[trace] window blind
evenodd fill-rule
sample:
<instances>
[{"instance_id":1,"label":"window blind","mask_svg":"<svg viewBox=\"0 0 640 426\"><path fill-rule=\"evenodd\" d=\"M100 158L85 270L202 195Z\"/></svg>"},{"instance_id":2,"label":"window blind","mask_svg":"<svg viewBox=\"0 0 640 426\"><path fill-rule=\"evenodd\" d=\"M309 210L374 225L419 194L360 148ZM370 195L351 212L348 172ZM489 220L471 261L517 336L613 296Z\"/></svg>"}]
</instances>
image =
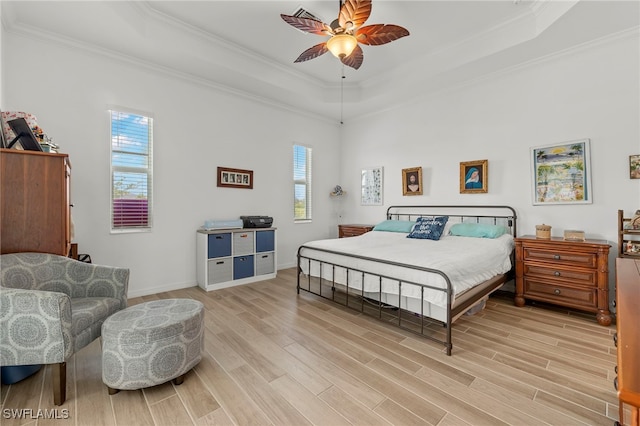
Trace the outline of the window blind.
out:
<instances>
[{"instance_id":1,"label":"window blind","mask_svg":"<svg viewBox=\"0 0 640 426\"><path fill-rule=\"evenodd\" d=\"M311 220L312 216L312 193L311 189L312 171L312 149L299 145L294 145L293 154L294 210L294 220Z\"/></svg>"},{"instance_id":2,"label":"window blind","mask_svg":"<svg viewBox=\"0 0 640 426\"><path fill-rule=\"evenodd\" d=\"M111 120L111 226L112 230L143 230L150 229L152 225L152 149L153 121L151 117L120 111L110 111Z\"/></svg>"}]
</instances>

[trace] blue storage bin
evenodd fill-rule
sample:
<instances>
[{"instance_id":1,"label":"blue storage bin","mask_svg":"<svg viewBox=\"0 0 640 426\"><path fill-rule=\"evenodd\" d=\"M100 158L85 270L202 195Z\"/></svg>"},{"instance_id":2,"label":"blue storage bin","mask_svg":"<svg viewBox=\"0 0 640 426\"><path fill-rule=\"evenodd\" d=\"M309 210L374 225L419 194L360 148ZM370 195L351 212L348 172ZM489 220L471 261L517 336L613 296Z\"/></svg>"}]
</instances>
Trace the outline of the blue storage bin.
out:
<instances>
[{"instance_id":1,"label":"blue storage bin","mask_svg":"<svg viewBox=\"0 0 640 426\"><path fill-rule=\"evenodd\" d=\"M38 365L10 366L4 366L0 367L0 372L1 380L2 384L8 385L16 383L34 374L43 366L38 364Z\"/></svg>"},{"instance_id":2,"label":"blue storage bin","mask_svg":"<svg viewBox=\"0 0 640 426\"><path fill-rule=\"evenodd\" d=\"M208 234L208 258L224 257L231 256L231 233L221 233L217 234Z\"/></svg>"},{"instance_id":3,"label":"blue storage bin","mask_svg":"<svg viewBox=\"0 0 640 426\"><path fill-rule=\"evenodd\" d=\"M274 251L275 247L275 231L271 230L272 231L256 231L256 251L259 252Z\"/></svg>"},{"instance_id":4,"label":"blue storage bin","mask_svg":"<svg viewBox=\"0 0 640 426\"><path fill-rule=\"evenodd\" d=\"M233 280L255 276L254 275L254 255L234 257Z\"/></svg>"}]
</instances>

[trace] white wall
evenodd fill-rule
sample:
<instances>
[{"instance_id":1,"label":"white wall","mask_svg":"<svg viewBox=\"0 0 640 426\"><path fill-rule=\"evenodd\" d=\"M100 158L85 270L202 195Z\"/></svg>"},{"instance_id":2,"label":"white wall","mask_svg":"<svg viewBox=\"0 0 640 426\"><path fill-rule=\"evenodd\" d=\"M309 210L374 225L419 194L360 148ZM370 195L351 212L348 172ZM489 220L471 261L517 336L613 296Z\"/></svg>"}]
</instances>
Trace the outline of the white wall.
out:
<instances>
[{"instance_id":1,"label":"white wall","mask_svg":"<svg viewBox=\"0 0 640 426\"><path fill-rule=\"evenodd\" d=\"M524 67L487 78L467 86L424 97L421 101L383 112L378 115L346 124L343 135L342 172L345 189L358 190L360 168L371 166L384 166L384 207L360 206L358 197L345 198L347 215L343 220L376 223L384 218L386 206L397 204L507 204L515 207L518 215L518 235L535 234L535 224L552 224L552 236L562 236L565 229L583 229L588 237L608 240L612 246L610 260L611 273L617 247L617 209L623 209L628 216L640 207L640 180L629 179L629 155L640 153L639 39L637 31L624 37L605 41ZM593 204L532 206L532 177L530 165L530 147L590 138L593 197ZM459 162L489 159L488 194L459 194ZM423 167L424 196L402 196L401 168Z\"/></svg>"},{"instance_id":2,"label":"white wall","mask_svg":"<svg viewBox=\"0 0 640 426\"><path fill-rule=\"evenodd\" d=\"M81 253L89 253L95 263L123 266L131 268L130 297L196 285L195 258L196 230L207 219L228 219L246 215L271 215L278 230L278 268L294 266L296 248L306 240L330 237L336 228L330 204L322 203L334 185L340 166L335 160L339 130L336 124L323 122L211 87L94 53L5 33L2 69L5 80L3 93L6 109L31 112L37 116L39 124L70 157L72 168L71 191L76 240ZM154 228L150 233L111 234L109 225L110 153L109 121L107 109L110 104L151 113L154 117ZM294 142L313 147L314 190L316 194L313 223L309 224L293 224L292 149ZM216 188L216 166L254 170L254 190Z\"/></svg>"}]
</instances>

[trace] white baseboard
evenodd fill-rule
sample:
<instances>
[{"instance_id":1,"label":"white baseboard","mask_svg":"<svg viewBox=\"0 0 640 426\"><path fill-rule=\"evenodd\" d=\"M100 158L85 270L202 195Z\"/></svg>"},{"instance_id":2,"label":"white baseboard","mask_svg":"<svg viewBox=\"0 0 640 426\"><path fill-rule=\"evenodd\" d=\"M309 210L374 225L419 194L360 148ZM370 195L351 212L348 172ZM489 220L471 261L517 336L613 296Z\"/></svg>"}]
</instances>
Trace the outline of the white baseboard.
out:
<instances>
[{"instance_id":1,"label":"white baseboard","mask_svg":"<svg viewBox=\"0 0 640 426\"><path fill-rule=\"evenodd\" d=\"M132 291L130 290L128 293L127 298L133 298L145 296L170 291L193 287L197 287L198 285L196 281L191 282L169 284L161 287L156 287L152 289L144 289ZM278 265L278 270L292 268L296 266L295 261L294 263L282 265Z\"/></svg>"}]
</instances>

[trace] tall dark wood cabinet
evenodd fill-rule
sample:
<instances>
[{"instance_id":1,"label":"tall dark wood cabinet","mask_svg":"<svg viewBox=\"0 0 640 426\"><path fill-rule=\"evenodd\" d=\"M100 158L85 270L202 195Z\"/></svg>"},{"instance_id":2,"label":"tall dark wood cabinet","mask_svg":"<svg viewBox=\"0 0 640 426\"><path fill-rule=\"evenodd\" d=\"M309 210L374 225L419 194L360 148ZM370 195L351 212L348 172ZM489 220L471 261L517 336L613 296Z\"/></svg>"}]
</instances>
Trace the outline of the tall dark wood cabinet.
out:
<instances>
[{"instance_id":1,"label":"tall dark wood cabinet","mask_svg":"<svg viewBox=\"0 0 640 426\"><path fill-rule=\"evenodd\" d=\"M615 342L617 349L617 376L615 380L615 386L618 393L619 403L619 424L627 426L640 426L640 330L638 326L640 322L640 260L617 258L616 263L616 301L617 313ZM626 413L630 413L629 417L625 417Z\"/></svg>"},{"instance_id":2,"label":"tall dark wood cabinet","mask_svg":"<svg viewBox=\"0 0 640 426\"><path fill-rule=\"evenodd\" d=\"M0 253L26 252L30 251L57 254L67 256L71 248L70 233L70 164L67 154L48 153L31 151L0 149Z\"/></svg>"}]
</instances>

